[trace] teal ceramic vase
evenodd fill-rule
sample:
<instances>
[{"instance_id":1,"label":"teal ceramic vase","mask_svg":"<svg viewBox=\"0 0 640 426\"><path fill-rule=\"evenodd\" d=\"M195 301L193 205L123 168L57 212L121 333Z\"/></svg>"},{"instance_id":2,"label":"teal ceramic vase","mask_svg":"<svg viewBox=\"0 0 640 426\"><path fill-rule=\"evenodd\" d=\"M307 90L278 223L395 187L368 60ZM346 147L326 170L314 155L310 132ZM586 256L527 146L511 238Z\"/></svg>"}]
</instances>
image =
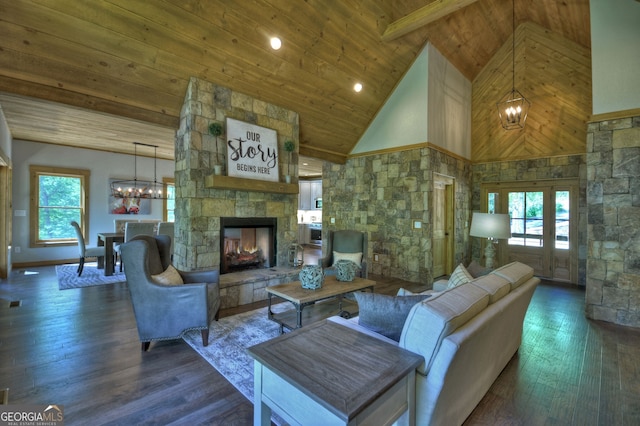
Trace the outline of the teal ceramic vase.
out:
<instances>
[{"instance_id":1,"label":"teal ceramic vase","mask_svg":"<svg viewBox=\"0 0 640 426\"><path fill-rule=\"evenodd\" d=\"M316 289L321 288L324 280L324 273L322 267L318 265L304 265L301 270L299 274L300 281L303 288L308 289Z\"/></svg>"},{"instance_id":2,"label":"teal ceramic vase","mask_svg":"<svg viewBox=\"0 0 640 426\"><path fill-rule=\"evenodd\" d=\"M334 266L336 270L336 280L339 281L348 282L353 281L357 273L360 268L361 267L354 262L349 260L339 260Z\"/></svg>"}]
</instances>

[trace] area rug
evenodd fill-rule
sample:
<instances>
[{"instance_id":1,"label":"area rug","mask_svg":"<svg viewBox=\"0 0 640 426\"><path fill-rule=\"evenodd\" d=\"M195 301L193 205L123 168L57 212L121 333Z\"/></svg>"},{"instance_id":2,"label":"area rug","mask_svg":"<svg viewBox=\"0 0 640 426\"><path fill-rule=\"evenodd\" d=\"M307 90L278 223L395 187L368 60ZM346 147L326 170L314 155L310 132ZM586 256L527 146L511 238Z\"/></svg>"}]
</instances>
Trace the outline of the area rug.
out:
<instances>
[{"instance_id":1,"label":"area rug","mask_svg":"<svg viewBox=\"0 0 640 426\"><path fill-rule=\"evenodd\" d=\"M192 331L184 334L183 339L231 383L253 404L254 391L253 384L254 368L253 358L247 353L246 348L279 336L279 325L267 318L267 307L223 318L218 321L213 321L210 327L209 343L207 347L202 346L201 331ZM284 309L291 309L282 303L282 306L275 305L271 310L276 313ZM277 425L285 424L275 413L271 420Z\"/></svg>"},{"instance_id":2,"label":"area rug","mask_svg":"<svg viewBox=\"0 0 640 426\"><path fill-rule=\"evenodd\" d=\"M89 262L84 265L82 275L78 278L77 271L78 264L74 264L56 265L56 273L60 290L72 289L93 286L125 282L126 280L125 274L117 271L111 276L104 276L104 269L97 269L97 262Z\"/></svg>"},{"instance_id":3,"label":"area rug","mask_svg":"<svg viewBox=\"0 0 640 426\"><path fill-rule=\"evenodd\" d=\"M253 403L253 379L254 369L253 358L245 351L249 347L279 336L279 325L267 318L267 307L223 318L218 321L213 321L210 327L209 343L207 347L202 347L202 339L200 331L192 331L184 334L183 339L204 358L230 382L248 399ZM278 307L277 305L273 308L274 312Z\"/></svg>"},{"instance_id":4,"label":"area rug","mask_svg":"<svg viewBox=\"0 0 640 426\"><path fill-rule=\"evenodd\" d=\"M194 331L188 332L183 335L184 340L231 383L252 403L254 394L254 359L246 352L247 348L279 336L279 325L267 318L267 307L262 308L231 316L222 318L218 321L213 321L210 326L209 344L206 348L202 346L201 331ZM339 311L337 301L333 299L324 302L320 302L314 306L306 308L305 312L315 312L321 315L333 315ZM272 306L272 312L277 314L286 311L290 311L293 307L288 303L279 303ZM352 315L357 315L357 305L349 304L344 307L349 309ZM271 418L276 425L285 424L275 413Z\"/></svg>"}]
</instances>

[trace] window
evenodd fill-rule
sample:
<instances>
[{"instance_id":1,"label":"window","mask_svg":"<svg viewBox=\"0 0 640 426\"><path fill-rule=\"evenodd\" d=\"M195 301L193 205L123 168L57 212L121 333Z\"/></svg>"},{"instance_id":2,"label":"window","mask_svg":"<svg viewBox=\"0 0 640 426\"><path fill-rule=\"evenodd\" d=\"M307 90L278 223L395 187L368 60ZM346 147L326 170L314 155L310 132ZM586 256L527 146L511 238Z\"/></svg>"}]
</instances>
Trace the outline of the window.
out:
<instances>
[{"instance_id":1,"label":"window","mask_svg":"<svg viewBox=\"0 0 640 426\"><path fill-rule=\"evenodd\" d=\"M543 192L537 191L521 191L517 192L509 192L509 212L511 219L511 228L512 236L509 240L509 245L517 245L537 247L542 247L543 243L544 207L544 201Z\"/></svg>"},{"instance_id":2,"label":"window","mask_svg":"<svg viewBox=\"0 0 640 426\"><path fill-rule=\"evenodd\" d=\"M175 222L175 180L172 178L163 178L164 190L168 198L163 200L163 221L168 222Z\"/></svg>"},{"instance_id":3,"label":"window","mask_svg":"<svg viewBox=\"0 0 640 426\"><path fill-rule=\"evenodd\" d=\"M481 188L481 208L498 213L509 213L511 220L511 237L506 244L499 245L499 255L503 262L520 261L534 268L534 274L538 276L576 283L578 278L578 253L577 234L578 212L576 207L579 191L579 183L573 179L556 179L550 180L492 183L483 184Z\"/></svg>"},{"instance_id":4,"label":"window","mask_svg":"<svg viewBox=\"0 0 640 426\"><path fill-rule=\"evenodd\" d=\"M570 248L569 241L569 228L570 206L570 191L556 191L555 194L555 248L567 250Z\"/></svg>"},{"instance_id":5,"label":"window","mask_svg":"<svg viewBox=\"0 0 640 426\"><path fill-rule=\"evenodd\" d=\"M76 220L79 224L85 234L88 215L86 209L86 203L89 198L88 187L90 172L86 170L68 169L52 167L30 166L31 191L30 216L30 238L32 247L52 245L71 245L77 243L76 234L70 222Z\"/></svg>"}]
</instances>

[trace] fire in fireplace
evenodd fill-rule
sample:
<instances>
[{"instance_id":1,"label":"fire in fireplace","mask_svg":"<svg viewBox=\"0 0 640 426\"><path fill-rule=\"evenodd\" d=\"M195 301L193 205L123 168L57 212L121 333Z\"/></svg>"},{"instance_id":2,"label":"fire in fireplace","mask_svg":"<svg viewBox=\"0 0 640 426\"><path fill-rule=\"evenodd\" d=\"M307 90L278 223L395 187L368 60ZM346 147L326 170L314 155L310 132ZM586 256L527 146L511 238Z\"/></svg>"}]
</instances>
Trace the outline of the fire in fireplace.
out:
<instances>
[{"instance_id":1,"label":"fire in fireplace","mask_svg":"<svg viewBox=\"0 0 640 426\"><path fill-rule=\"evenodd\" d=\"M276 218L221 218L221 237L220 242L221 266L220 270L221 274L251 269L268 268L276 265L276 228L277 222Z\"/></svg>"}]
</instances>

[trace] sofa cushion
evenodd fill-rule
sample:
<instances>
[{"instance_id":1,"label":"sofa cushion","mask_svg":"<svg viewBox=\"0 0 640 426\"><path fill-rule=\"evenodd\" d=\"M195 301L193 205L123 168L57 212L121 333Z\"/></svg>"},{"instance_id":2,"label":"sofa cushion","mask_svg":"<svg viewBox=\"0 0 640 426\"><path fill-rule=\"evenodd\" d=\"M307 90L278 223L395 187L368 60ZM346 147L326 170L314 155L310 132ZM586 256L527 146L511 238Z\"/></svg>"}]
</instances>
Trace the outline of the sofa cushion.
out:
<instances>
[{"instance_id":1,"label":"sofa cushion","mask_svg":"<svg viewBox=\"0 0 640 426\"><path fill-rule=\"evenodd\" d=\"M157 284L167 286L181 285L184 284L183 280L181 276L177 270L171 265L169 265L166 270L159 274L155 275L151 275L152 280Z\"/></svg>"},{"instance_id":2,"label":"sofa cushion","mask_svg":"<svg viewBox=\"0 0 640 426\"><path fill-rule=\"evenodd\" d=\"M442 342L445 338L480 312L489 304L489 294L479 287L470 285L463 285L445 291L415 305L410 311L405 322L399 342L399 346L423 356L425 360L424 364L417 368L421 374L427 374L439 349Z\"/></svg>"},{"instance_id":3,"label":"sofa cushion","mask_svg":"<svg viewBox=\"0 0 640 426\"><path fill-rule=\"evenodd\" d=\"M407 316L412 307L429 296L422 295L406 296L390 296L374 293L354 292L358 304L359 316L358 324L364 327L396 341L399 340Z\"/></svg>"},{"instance_id":4,"label":"sofa cushion","mask_svg":"<svg viewBox=\"0 0 640 426\"><path fill-rule=\"evenodd\" d=\"M471 284L480 287L490 295L489 304L492 304L499 300L511 291L511 283L507 280L495 274L492 274L483 276L472 281Z\"/></svg>"},{"instance_id":5,"label":"sofa cushion","mask_svg":"<svg viewBox=\"0 0 640 426\"><path fill-rule=\"evenodd\" d=\"M474 278L466 269L463 264L459 264L456 268L452 273L448 281L447 288L453 288L463 284L465 284L473 280Z\"/></svg>"},{"instance_id":6,"label":"sofa cushion","mask_svg":"<svg viewBox=\"0 0 640 426\"><path fill-rule=\"evenodd\" d=\"M533 277L533 269L529 266L522 263L516 261L509 264L501 267L492 272L492 273L504 278L511 283L511 288L512 290L518 287L525 282Z\"/></svg>"}]
</instances>

